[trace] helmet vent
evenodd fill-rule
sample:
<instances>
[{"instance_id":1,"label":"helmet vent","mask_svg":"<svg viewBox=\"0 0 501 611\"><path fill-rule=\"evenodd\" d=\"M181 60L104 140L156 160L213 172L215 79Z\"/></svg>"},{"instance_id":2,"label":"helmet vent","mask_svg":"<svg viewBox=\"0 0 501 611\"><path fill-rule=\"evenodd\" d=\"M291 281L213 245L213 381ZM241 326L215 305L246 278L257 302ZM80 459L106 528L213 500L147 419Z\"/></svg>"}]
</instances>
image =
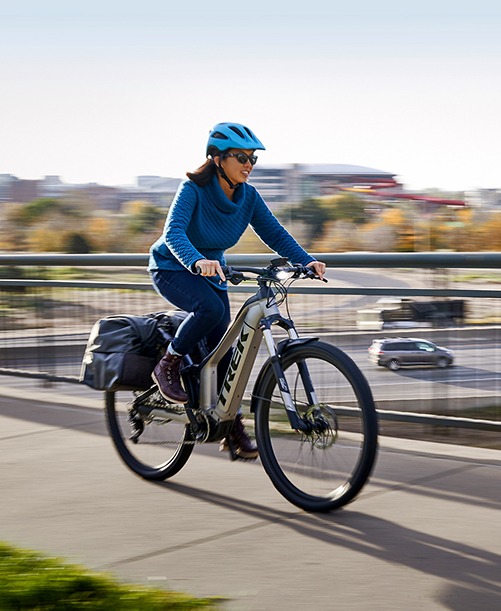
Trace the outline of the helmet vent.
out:
<instances>
[{"instance_id":1,"label":"helmet vent","mask_svg":"<svg viewBox=\"0 0 501 611\"><path fill-rule=\"evenodd\" d=\"M241 138L245 139L245 135L235 126L229 126L229 128Z\"/></svg>"},{"instance_id":2,"label":"helmet vent","mask_svg":"<svg viewBox=\"0 0 501 611\"><path fill-rule=\"evenodd\" d=\"M218 131L212 134L212 137L216 139L227 140L228 140L228 137L224 134Z\"/></svg>"}]
</instances>

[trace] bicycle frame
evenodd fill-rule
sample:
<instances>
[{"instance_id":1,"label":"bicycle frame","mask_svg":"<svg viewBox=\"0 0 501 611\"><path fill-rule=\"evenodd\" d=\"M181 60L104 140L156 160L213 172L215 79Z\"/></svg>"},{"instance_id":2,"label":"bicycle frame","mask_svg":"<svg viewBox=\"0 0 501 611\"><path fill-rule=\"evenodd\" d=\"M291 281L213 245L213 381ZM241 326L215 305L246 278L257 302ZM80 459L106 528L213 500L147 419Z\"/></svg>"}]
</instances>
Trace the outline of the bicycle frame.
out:
<instances>
[{"instance_id":1,"label":"bicycle frame","mask_svg":"<svg viewBox=\"0 0 501 611\"><path fill-rule=\"evenodd\" d=\"M245 459L231 444L231 433L260 347L264 339L268 356L255 379L250 410L254 415L256 440L264 469L279 492L292 503L308 511L328 511L339 508L354 499L366 482L373 467L377 451L377 415L370 387L354 361L339 349L314 337L299 337L292 320L280 315L280 306L287 298L288 285L281 280L316 277L303 266L283 264L283 259L274 259L268 268L226 268L224 272L230 282L236 284L247 279L246 273L257 274L257 292L247 299L215 349L196 364L189 355L184 355L181 375L189 398L186 404L172 403L164 398L156 385L136 396L125 412L118 407L114 392L106 392L106 411L110 434L121 457L131 470L148 480L164 480L177 474L187 462L196 444L226 440L221 449L229 449L232 460ZM288 335L276 342L272 332L273 325L277 325ZM221 385L217 369L230 360ZM347 424L345 433L344 415L356 417ZM289 421L289 431L284 416L284 409ZM318 385L318 399L312 380ZM344 388L349 392L345 405Z\"/></svg>"},{"instance_id":2,"label":"bicycle frame","mask_svg":"<svg viewBox=\"0 0 501 611\"><path fill-rule=\"evenodd\" d=\"M298 334L292 322L282 316L275 298L275 292L268 284L262 284L256 293L245 302L225 334L217 346L197 368L200 381L199 407L211 416L217 424L232 422L235 418L239 408L260 346L264 338L275 374L280 382L279 386L283 401L293 428L304 428L295 408L282 368L277 357L278 349L273 337L271 326L277 324L286 329L290 340L298 340ZM223 357L235 343L233 354L219 394L217 390L217 366ZM310 400L315 403L315 395L310 383ZM310 379L305 365L300 373ZM303 341L310 341L314 338L307 338Z\"/></svg>"}]
</instances>

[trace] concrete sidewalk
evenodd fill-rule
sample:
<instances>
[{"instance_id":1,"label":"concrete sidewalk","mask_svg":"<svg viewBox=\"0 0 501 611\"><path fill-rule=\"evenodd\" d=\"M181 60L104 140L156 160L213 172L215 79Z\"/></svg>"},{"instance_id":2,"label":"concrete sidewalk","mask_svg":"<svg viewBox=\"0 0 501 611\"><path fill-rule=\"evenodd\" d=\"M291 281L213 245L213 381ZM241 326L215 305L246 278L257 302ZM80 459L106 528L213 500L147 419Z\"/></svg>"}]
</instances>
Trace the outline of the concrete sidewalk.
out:
<instances>
[{"instance_id":1,"label":"concrete sidewalk","mask_svg":"<svg viewBox=\"0 0 501 611\"><path fill-rule=\"evenodd\" d=\"M28 396L3 388L0 397L0 459L2 478L2 513L0 539L20 546L36 549L97 570L110 571L125 580L189 592L195 595L217 595L229 598L224 608L235 610L291 609L416 609L489 610L501 607L501 519L501 451L382 438L378 462L371 482L354 502L343 510L327 515L308 515L286 502L274 489L259 463L233 463L217 452L217 445L198 446L186 467L171 481L154 484L139 479L121 464L107 435L99 400L83 397L60 398L60 404L52 400L49 390Z\"/></svg>"}]
</instances>

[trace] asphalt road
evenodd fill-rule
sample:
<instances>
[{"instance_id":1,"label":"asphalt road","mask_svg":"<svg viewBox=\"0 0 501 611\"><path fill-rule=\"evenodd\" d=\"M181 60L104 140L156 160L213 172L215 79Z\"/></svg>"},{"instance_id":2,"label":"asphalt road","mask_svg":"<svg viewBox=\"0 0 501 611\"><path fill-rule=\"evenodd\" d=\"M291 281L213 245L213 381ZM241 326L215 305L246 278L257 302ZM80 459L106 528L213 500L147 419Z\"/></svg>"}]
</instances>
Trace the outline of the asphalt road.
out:
<instances>
[{"instance_id":1,"label":"asphalt road","mask_svg":"<svg viewBox=\"0 0 501 611\"><path fill-rule=\"evenodd\" d=\"M234 610L296 609L423 610L498 610L501 597L499 570L501 563L501 488L499 484L501 457L500 451L384 438L372 480L350 506L328 515L309 515L288 504L273 488L259 463L232 463L212 445L198 446L188 464L172 481L153 484L136 477L121 464L107 435L98 397L89 395L68 396L49 388L25 388L22 395L4 384L0 398L0 461L2 477L2 512L0 539L62 557L94 569L109 571L125 580L198 594L228 597L222 608Z\"/></svg>"},{"instance_id":2,"label":"asphalt road","mask_svg":"<svg viewBox=\"0 0 501 611\"><path fill-rule=\"evenodd\" d=\"M366 347L349 349L349 354L357 363L369 381L375 397L380 401L399 400L411 397L424 399L428 397L435 398L442 396L446 398L459 397L472 397L472 407L480 396L498 396L501 391L501 348L498 344L480 345L464 342L455 341L452 345L455 355L455 365L445 369L428 366L401 368L396 373L368 362ZM412 333L413 337L420 334Z\"/></svg>"}]
</instances>

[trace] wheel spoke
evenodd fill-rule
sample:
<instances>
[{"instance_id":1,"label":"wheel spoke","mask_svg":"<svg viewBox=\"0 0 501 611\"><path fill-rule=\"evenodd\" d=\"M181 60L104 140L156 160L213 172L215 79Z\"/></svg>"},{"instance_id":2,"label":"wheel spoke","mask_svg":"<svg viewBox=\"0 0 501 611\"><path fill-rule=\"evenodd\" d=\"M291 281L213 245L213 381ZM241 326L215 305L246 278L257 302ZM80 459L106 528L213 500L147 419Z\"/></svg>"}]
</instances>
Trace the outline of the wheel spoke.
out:
<instances>
[{"instance_id":1,"label":"wheel spoke","mask_svg":"<svg viewBox=\"0 0 501 611\"><path fill-rule=\"evenodd\" d=\"M176 420L176 409L171 414L162 411L162 402L156 397L149 403L139 404L133 393L107 393L106 408L109 430L118 453L130 469L148 479L166 479L179 471L189 458L195 443L188 424ZM182 417L182 411L178 410L177 416Z\"/></svg>"},{"instance_id":2,"label":"wheel spoke","mask_svg":"<svg viewBox=\"0 0 501 611\"><path fill-rule=\"evenodd\" d=\"M359 491L369 476L375 458L377 431L377 423L372 396L365 380L353 361L331 346L318 342L313 345L301 346L291 350L282 357L282 363L295 406L303 422L311 427L311 432L294 431L290 425L272 373L256 391L256 395L264 398L258 404L256 415L256 430L262 462L278 490L292 502L305 509L322 511L336 508L351 500ZM309 406L309 383L305 385L297 361L305 362L315 393L316 403Z\"/></svg>"}]
</instances>

